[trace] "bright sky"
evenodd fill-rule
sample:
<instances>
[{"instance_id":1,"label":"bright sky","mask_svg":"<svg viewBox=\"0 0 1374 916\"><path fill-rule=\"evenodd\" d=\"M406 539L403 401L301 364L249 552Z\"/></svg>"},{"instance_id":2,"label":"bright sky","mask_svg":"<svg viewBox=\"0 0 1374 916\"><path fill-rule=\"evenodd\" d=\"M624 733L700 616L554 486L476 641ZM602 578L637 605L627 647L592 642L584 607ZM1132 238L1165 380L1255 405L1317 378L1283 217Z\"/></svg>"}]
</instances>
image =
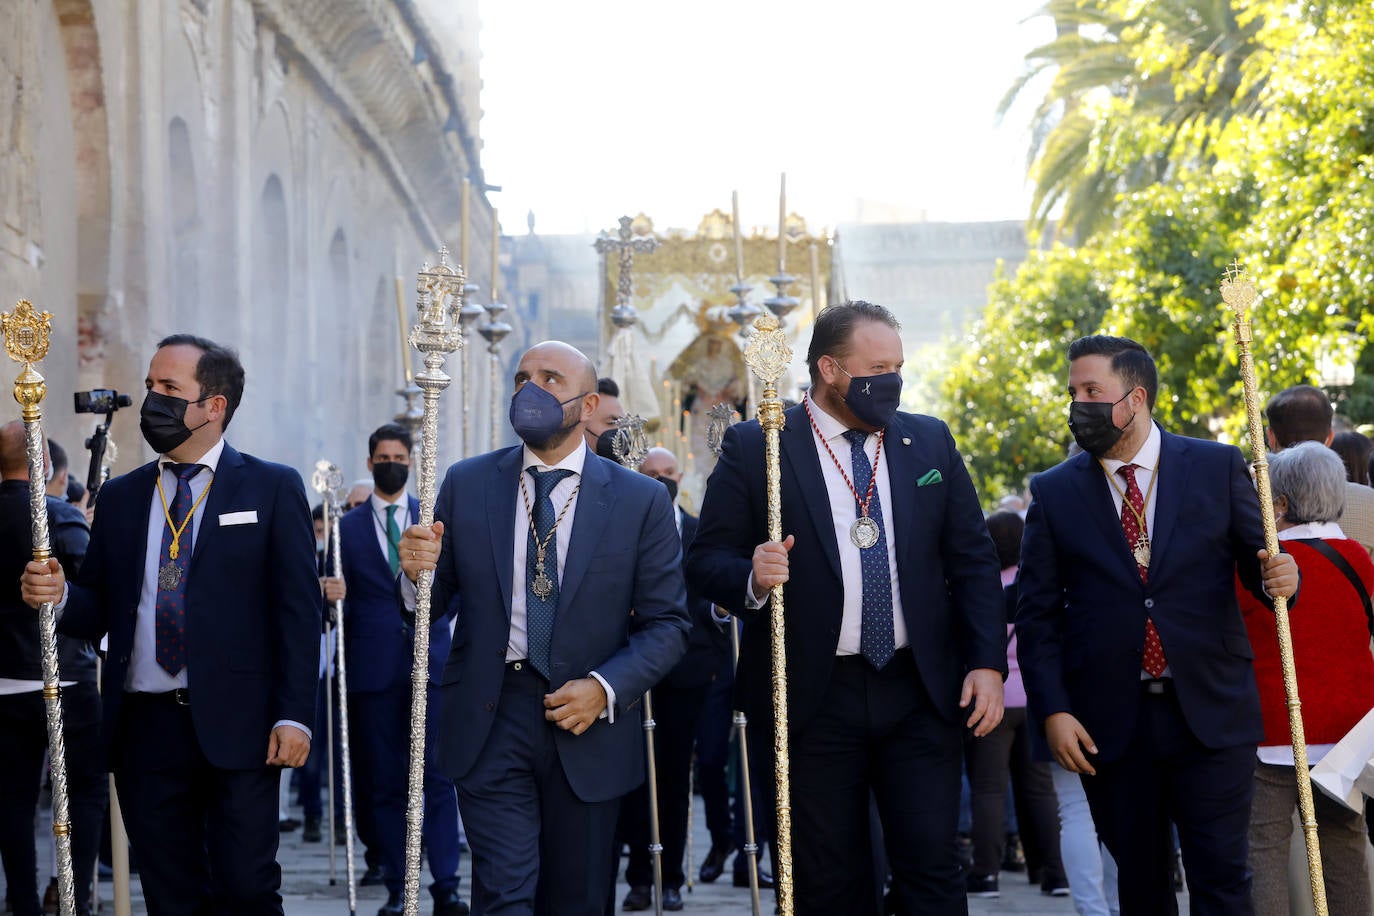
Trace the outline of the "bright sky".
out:
<instances>
[{"instance_id":1,"label":"bright sky","mask_svg":"<svg viewBox=\"0 0 1374 916\"><path fill-rule=\"evenodd\" d=\"M715 206L729 212L731 190L739 190L743 225L776 227L779 173L787 172L788 209L804 216L812 230L842 222L1017 219L1026 216L1029 197L1025 176L1027 105L997 126L996 107L1030 49L1052 38L1052 25L1042 17L1027 21L1044 0L794 0L785 4L768 0L481 0L483 166L489 181L504 188L493 196L506 232L524 234L526 211L533 209L542 235L613 229L620 214L648 213L658 230L694 227Z\"/></svg>"}]
</instances>

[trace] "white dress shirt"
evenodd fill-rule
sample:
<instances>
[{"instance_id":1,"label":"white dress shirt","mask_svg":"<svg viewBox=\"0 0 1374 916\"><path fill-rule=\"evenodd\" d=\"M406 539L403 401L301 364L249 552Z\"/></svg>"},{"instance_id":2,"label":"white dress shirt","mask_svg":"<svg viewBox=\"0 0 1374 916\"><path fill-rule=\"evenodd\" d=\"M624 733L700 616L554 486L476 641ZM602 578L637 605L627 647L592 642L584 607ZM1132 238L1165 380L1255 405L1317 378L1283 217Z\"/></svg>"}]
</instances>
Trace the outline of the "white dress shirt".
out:
<instances>
[{"instance_id":1,"label":"white dress shirt","mask_svg":"<svg viewBox=\"0 0 1374 916\"><path fill-rule=\"evenodd\" d=\"M184 667L176 676L167 673L156 661L156 608L159 568L162 562L162 540L167 524L163 503L154 487L147 528L147 546L132 649L125 685L127 691L161 693L187 687L187 672ZM220 439L196 463L206 466L189 481L192 504L196 506L191 526L181 537L181 550L192 554L205 511L206 500L200 499L212 482L224 447L224 440ZM178 482L176 475L168 468L173 462L164 455L157 460L168 508L175 499Z\"/></svg>"},{"instance_id":2,"label":"white dress shirt","mask_svg":"<svg viewBox=\"0 0 1374 916\"><path fill-rule=\"evenodd\" d=\"M387 527L387 511L389 506L395 505L399 507L395 517L398 533L404 533L410 524L408 493L404 490L389 503L374 491L369 498L369 507L373 518L374 530L382 557L389 562L389 545Z\"/></svg>"},{"instance_id":3,"label":"white dress shirt","mask_svg":"<svg viewBox=\"0 0 1374 916\"><path fill-rule=\"evenodd\" d=\"M836 540L838 545L843 589L842 619L836 652L837 657L861 654L862 614L862 572L861 549L850 539L850 531L858 516L858 505L852 489L852 447L844 435L849 428L826 412L808 396L806 400L821 436L813 429L812 434L828 496ZM892 494L887 461L882 459L876 467L876 498L881 504L891 586L895 649L904 648L909 644L902 608L896 553L895 527L892 517ZM864 447L871 468L877 456L878 437L876 433L867 435ZM754 600L751 573L747 604L755 609L763 604ZM834 455L834 461L827 449L827 442ZM837 461L844 467L843 474L837 465Z\"/></svg>"},{"instance_id":4,"label":"white dress shirt","mask_svg":"<svg viewBox=\"0 0 1374 916\"><path fill-rule=\"evenodd\" d=\"M517 481L516 506L514 526L511 622L507 653L507 661L527 659L527 559L531 517L537 493L533 478L527 471L532 467L542 472L558 469L572 471L571 475L565 477L551 490L550 499L556 519L561 515L554 538L557 549L557 580L561 585L573 527L583 469L589 451L583 440L575 450L553 466L545 465L528 446L522 447L521 472L524 483L523 491ZM614 725L615 690L598 672L592 671L588 674L600 683L607 695L607 707L600 715Z\"/></svg>"},{"instance_id":5,"label":"white dress shirt","mask_svg":"<svg viewBox=\"0 0 1374 916\"><path fill-rule=\"evenodd\" d=\"M1108 479L1108 486L1118 518L1123 510L1126 481L1117 471L1127 463L1137 465L1134 475L1137 485L1146 501L1145 510L1147 542L1153 542L1155 515L1159 482L1157 478L1162 442L1160 428L1151 421L1149 437L1130 461L1103 458L1099 465ZM1167 662L1161 678L1173 677L1171 667ZM1142 668L1140 680L1151 680L1152 676ZM1153 475L1155 479L1153 488L1149 485Z\"/></svg>"}]
</instances>

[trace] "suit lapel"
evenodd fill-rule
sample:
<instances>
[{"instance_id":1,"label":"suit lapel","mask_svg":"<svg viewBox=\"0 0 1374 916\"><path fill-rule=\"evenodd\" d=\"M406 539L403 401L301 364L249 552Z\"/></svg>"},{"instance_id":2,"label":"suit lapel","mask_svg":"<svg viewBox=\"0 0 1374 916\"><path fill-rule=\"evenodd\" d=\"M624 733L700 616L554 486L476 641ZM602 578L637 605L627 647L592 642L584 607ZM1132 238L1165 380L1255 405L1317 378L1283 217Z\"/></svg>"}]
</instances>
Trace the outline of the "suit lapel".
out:
<instances>
[{"instance_id":1,"label":"suit lapel","mask_svg":"<svg viewBox=\"0 0 1374 916\"><path fill-rule=\"evenodd\" d=\"M128 515L130 528L126 536L137 545L138 556L137 575L134 580L137 584L132 600L137 604L139 591L142 587L147 555L149 536L148 527L151 515L157 480L157 461L155 460L131 472L133 484L130 488L137 503L138 513Z\"/></svg>"},{"instance_id":2,"label":"suit lapel","mask_svg":"<svg viewBox=\"0 0 1374 916\"><path fill-rule=\"evenodd\" d=\"M494 479L486 494L486 512L497 580L507 619L511 617L512 610L514 531L518 478L522 470L520 465L522 449L516 445L496 462Z\"/></svg>"},{"instance_id":3,"label":"suit lapel","mask_svg":"<svg viewBox=\"0 0 1374 916\"><path fill-rule=\"evenodd\" d=\"M193 575L201 559L211 549L206 546L218 538L220 526L217 519L232 505L246 477L243 471L244 462L242 456L226 443L222 452L210 485L210 491L205 498L205 507L195 539L194 548L189 572Z\"/></svg>"},{"instance_id":4,"label":"suit lapel","mask_svg":"<svg viewBox=\"0 0 1374 916\"><path fill-rule=\"evenodd\" d=\"M615 495L611 483L611 476L606 466L589 452L586 456L569 545L560 583L559 614L563 612L576 592L588 567L590 559L610 520L615 501Z\"/></svg>"},{"instance_id":5,"label":"suit lapel","mask_svg":"<svg viewBox=\"0 0 1374 916\"><path fill-rule=\"evenodd\" d=\"M1073 459L1079 472L1075 475L1083 505L1100 529L1107 548L1128 571L1132 579L1139 581L1136 562L1126 542L1120 519L1109 491L1110 485L1099 462L1087 453L1083 453Z\"/></svg>"},{"instance_id":6,"label":"suit lapel","mask_svg":"<svg viewBox=\"0 0 1374 916\"><path fill-rule=\"evenodd\" d=\"M1160 458L1157 467L1158 476L1154 528L1150 534L1151 554L1150 573L1153 577L1158 571L1166 549L1170 542L1180 506L1181 494L1187 491L1188 476L1191 469L1190 464L1186 458L1187 444L1186 439L1161 431L1161 443Z\"/></svg>"},{"instance_id":7,"label":"suit lapel","mask_svg":"<svg viewBox=\"0 0 1374 916\"><path fill-rule=\"evenodd\" d=\"M883 508L888 512L895 538L895 555L900 557L911 548L913 540L910 529L915 517L914 513L917 477L937 464L924 456L918 469L917 458L923 444L914 434L906 429L903 418L898 414L884 436L882 461L887 464L892 506ZM903 444L908 439L913 445Z\"/></svg>"},{"instance_id":8,"label":"suit lapel","mask_svg":"<svg viewBox=\"0 0 1374 916\"><path fill-rule=\"evenodd\" d=\"M784 465L789 468L796 479L798 492L807 509L835 576L842 579L839 552L830 507L828 494L812 429L804 407L799 405L787 411L785 427L779 436ZM783 519L784 534L792 533L796 527L787 519Z\"/></svg>"}]
</instances>

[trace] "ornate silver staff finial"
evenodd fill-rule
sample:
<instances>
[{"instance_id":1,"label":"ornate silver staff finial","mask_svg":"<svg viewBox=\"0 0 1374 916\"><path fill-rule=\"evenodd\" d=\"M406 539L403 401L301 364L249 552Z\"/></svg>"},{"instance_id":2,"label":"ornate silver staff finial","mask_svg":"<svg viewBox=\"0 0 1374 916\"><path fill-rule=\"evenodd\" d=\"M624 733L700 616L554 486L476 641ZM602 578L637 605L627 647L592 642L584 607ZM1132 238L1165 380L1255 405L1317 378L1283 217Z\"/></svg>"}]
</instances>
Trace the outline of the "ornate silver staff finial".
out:
<instances>
[{"instance_id":1,"label":"ornate silver staff finial","mask_svg":"<svg viewBox=\"0 0 1374 916\"><path fill-rule=\"evenodd\" d=\"M708 413L709 420L706 432L706 443L710 451L718 458L723 448L723 438L726 430L738 420L739 416L730 403L722 401L709 408Z\"/></svg>"},{"instance_id":2,"label":"ornate silver staff finial","mask_svg":"<svg viewBox=\"0 0 1374 916\"><path fill-rule=\"evenodd\" d=\"M635 238L633 232L633 218L623 215L619 220L618 237L612 237L603 231L594 243L595 250L603 254L613 251L618 252L619 268L616 306L611 310L610 318L619 329L633 326L638 320L637 312L632 303L632 282L634 253L651 253L659 247L659 241L652 236Z\"/></svg>"},{"instance_id":3,"label":"ornate silver staff finial","mask_svg":"<svg viewBox=\"0 0 1374 916\"><path fill-rule=\"evenodd\" d=\"M612 438L612 450L617 460L624 466L637 471L645 459L650 448L648 439L644 430L645 420L641 415L627 414L615 419L616 434Z\"/></svg>"}]
</instances>

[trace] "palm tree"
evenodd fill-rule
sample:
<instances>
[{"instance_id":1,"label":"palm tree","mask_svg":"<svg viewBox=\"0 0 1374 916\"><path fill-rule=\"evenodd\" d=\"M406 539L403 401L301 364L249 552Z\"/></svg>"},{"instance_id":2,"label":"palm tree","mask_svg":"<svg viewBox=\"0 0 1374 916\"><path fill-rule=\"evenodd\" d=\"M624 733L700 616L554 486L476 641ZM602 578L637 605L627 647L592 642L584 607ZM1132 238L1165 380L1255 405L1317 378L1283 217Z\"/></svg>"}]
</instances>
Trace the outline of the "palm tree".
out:
<instances>
[{"instance_id":1,"label":"palm tree","mask_svg":"<svg viewBox=\"0 0 1374 916\"><path fill-rule=\"evenodd\" d=\"M1042 230L1057 207L1063 206L1056 232L1084 241L1108 223L1117 196L1167 179L1179 166L1210 162L1210 143L1217 130L1235 115L1255 111L1263 79L1246 79L1245 63L1258 47L1253 39L1261 24L1260 16L1239 13L1239 0L1048 0L1040 14L1054 18L1057 37L1026 55L1027 71L1012 85L998 108L1002 116L1044 75L1053 78L1032 115L1028 170L1035 184L1030 220L1033 231Z\"/></svg>"}]
</instances>

